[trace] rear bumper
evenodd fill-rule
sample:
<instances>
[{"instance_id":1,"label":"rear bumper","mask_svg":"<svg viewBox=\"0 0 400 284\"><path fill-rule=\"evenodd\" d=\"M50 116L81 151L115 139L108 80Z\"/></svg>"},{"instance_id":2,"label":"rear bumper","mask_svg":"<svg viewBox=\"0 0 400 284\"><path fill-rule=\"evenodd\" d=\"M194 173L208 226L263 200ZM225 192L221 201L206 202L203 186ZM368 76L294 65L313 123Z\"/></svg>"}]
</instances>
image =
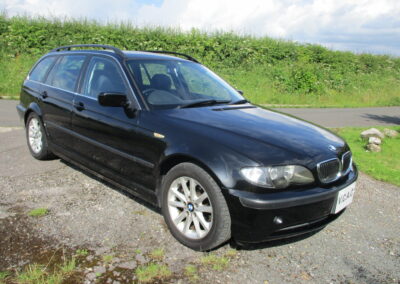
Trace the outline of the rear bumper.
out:
<instances>
[{"instance_id":1,"label":"rear bumper","mask_svg":"<svg viewBox=\"0 0 400 284\"><path fill-rule=\"evenodd\" d=\"M355 165L354 170L350 172L346 179L340 185L334 186L328 189L318 187L303 191L292 191L276 193L262 194L253 193L230 189L226 195L232 219L232 230L233 238L242 242L259 242L290 237L307 233L321 229L339 216L343 211L336 214L331 213L336 200L337 193L357 180L358 174Z\"/></svg>"},{"instance_id":2,"label":"rear bumper","mask_svg":"<svg viewBox=\"0 0 400 284\"><path fill-rule=\"evenodd\" d=\"M16 107L20 120L24 120L26 111L26 108L20 104L19 103Z\"/></svg>"}]
</instances>

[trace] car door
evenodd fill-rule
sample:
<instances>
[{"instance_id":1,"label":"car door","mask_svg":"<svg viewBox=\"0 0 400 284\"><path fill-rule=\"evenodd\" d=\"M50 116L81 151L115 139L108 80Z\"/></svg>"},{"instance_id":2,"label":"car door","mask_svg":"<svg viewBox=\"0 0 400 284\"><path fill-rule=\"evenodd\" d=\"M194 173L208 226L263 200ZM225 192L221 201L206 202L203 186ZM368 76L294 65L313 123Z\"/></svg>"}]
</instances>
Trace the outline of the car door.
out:
<instances>
[{"instance_id":1,"label":"car door","mask_svg":"<svg viewBox=\"0 0 400 284\"><path fill-rule=\"evenodd\" d=\"M111 107L101 106L98 101L98 95L103 92L127 94L129 100L134 100L134 95L118 62L111 57L93 56L89 63L83 79L80 91L73 99L74 110L72 118L72 126L76 136L74 140L74 148L81 163L122 184L130 188L141 188L145 190L154 187L154 178L152 178L154 164L144 158L142 150L142 141L147 134L139 129L138 125L139 117L138 112L134 113L123 107Z\"/></svg>"},{"instance_id":2,"label":"car door","mask_svg":"<svg viewBox=\"0 0 400 284\"><path fill-rule=\"evenodd\" d=\"M28 96L21 95L21 103L27 108L31 102L36 102L42 109L43 101L42 95L43 89L43 84L46 78L48 72L51 68L55 62L57 58L56 56L46 56L39 61L32 69L32 70L23 84L22 88L22 92Z\"/></svg>"},{"instance_id":3,"label":"car door","mask_svg":"<svg viewBox=\"0 0 400 284\"><path fill-rule=\"evenodd\" d=\"M72 152L71 120L73 98L75 94L79 76L84 64L86 57L85 55L64 55L59 57L56 63L50 71L41 91L43 118L50 139L49 140L58 151L71 150Z\"/></svg>"}]
</instances>

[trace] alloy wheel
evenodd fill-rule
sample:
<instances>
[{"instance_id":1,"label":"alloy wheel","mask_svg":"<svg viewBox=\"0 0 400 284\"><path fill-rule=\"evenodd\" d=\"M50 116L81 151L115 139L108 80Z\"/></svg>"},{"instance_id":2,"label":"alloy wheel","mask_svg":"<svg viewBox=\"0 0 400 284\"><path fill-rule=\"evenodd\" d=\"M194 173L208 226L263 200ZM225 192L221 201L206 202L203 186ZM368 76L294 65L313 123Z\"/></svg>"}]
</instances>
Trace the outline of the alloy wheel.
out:
<instances>
[{"instance_id":1,"label":"alloy wheel","mask_svg":"<svg viewBox=\"0 0 400 284\"><path fill-rule=\"evenodd\" d=\"M213 220L213 210L209 196L205 190L198 181L190 177L183 176L174 180L168 190L168 210L174 225L185 237L192 239L200 239L205 237L209 232L212 226Z\"/></svg>"},{"instance_id":2,"label":"alloy wheel","mask_svg":"<svg viewBox=\"0 0 400 284\"><path fill-rule=\"evenodd\" d=\"M28 127L28 136L29 144L32 150L35 154L37 154L42 151L43 143L42 136L42 132L39 120L37 118L33 117L29 122Z\"/></svg>"}]
</instances>

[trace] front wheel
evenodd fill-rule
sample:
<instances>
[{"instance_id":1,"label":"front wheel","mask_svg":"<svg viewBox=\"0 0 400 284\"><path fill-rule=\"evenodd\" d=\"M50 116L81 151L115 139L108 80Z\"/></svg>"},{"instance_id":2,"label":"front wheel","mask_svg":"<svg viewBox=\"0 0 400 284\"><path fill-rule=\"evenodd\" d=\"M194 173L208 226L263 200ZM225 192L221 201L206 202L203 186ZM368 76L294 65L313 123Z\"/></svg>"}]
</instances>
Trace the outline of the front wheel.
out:
<instances>
[{"instance_id":1,"label":"front wheel","mask_svg":"<svg viewBox=\"0 0 400 284\"><path fill-rule=\"evenodd\" d=\"M211 176L205 171L197 165L190 163L182 163L172 168L163 179L162 188L162 210L164 218L173 236L184 245L195 250L202 251L213 249L228 240L231 235L231 219L227 205L220 188Z\"/></svg>"}]
</instances>

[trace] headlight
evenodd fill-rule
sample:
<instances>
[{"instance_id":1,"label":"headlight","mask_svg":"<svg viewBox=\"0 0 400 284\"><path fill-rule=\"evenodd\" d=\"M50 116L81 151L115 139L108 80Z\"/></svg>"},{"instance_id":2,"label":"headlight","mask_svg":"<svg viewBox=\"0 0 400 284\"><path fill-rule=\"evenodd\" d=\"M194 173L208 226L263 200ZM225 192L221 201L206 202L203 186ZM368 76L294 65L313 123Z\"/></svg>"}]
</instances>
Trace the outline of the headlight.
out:
<instances>
[{"instance_id":1,"label":"headlight","mask_svg":"<svg viewBox=\"0 0 400 284\"><path fill-rule=\"evenodd\" d=\"M314 182L314 178L312 174L309 170L304 167L295 165L286 165L288 166L265 167L254 167L242 168L240 171L244 178L251 183L261 186L271 188L283 188L287 187L292 184L302 185L307 184Z\"/></svg>"}]
</instances>

